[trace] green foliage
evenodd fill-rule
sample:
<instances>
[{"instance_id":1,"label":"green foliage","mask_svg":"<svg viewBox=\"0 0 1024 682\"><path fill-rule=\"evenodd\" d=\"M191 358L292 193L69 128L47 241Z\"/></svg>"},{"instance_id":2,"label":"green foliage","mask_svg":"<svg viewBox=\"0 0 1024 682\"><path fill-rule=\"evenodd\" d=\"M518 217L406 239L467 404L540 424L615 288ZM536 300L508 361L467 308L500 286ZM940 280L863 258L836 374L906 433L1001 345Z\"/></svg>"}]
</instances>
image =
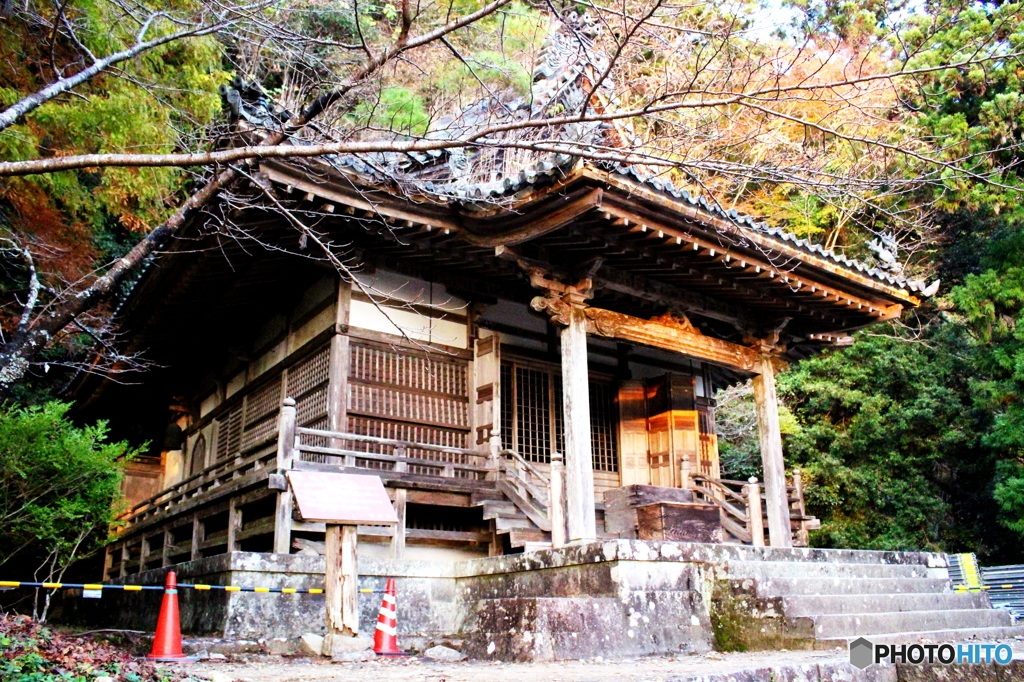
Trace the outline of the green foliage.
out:
<instances>
[{"instance_id":1,"label":"green foliage","mask_svg":"<svg viewBox=\"0 0 1024 682\"><path fill-rule=\"evenodd\" d=\"M114 512L113 503L119 493L123 464L138 452L123 443L107 443L105 423L82 427L74 426L66 417L70 405L52 402L40 406L21 408L9 406L0 410L0 518L5 530L0 536L0 565L6 572L21 571L23 580L34 571L52 575L75 559L105 543Z\"/></svg>"},{"instance_id":2,"label":"green foliage","mask_svg":"<svg viewBox=\"0 0 1024 682\"><path fill-rule=\"evenodd\" d=\"M850 0L784 0L784 5L798 10L800 14L799 27L804 34L818 34L829 31L844 40L862 41L883 35L885 23L894 14L906 8L907 2L896 0L870 0L866 2Z\"/></svg>"},{"instance_id":3,"label":"green foliage","mask_svg":"<svg viewBox=\"0 0 1024 682\"><path fill-rule=\"evenodd\" d=\"M963 206L996 212L1022 215L1019 193L1024 187L1021 177L1021 143L1024 139L1024 102L1021 97L1022 75L1018 59L990 59L970 67L938 71L921 77L908 94L907 104L919 113L915 121L921 132L940 146L946 159L972 155L967 168L974 174L991 176L996 183L979 182L968 174L945 172L946 192L940 197L941 205L951 211ZM1024 46L1024 7L1019 3L987 4L977 3L967 7L936 5L932 13L918 15L910 27L900 34L897 48L907 55L910 69L1020 52Z\"/></svg>"},{"instance_id":4,"label":"green foliage","mask_svg":"<svg viewBox=\"0 0 1024 682\"><path fill-rule=\"evenodd\" d=\"M722 476L728 479L746 480L752 476L762 478L763 472L752 385L750 381L719 390L715 395L716 407L715 411ZM801 428L795 416L785 404L779 404L780 431L785 436L797 433Z\"/></svg>"},{"instance_id":5,"label":"green foliage","mask_svg":"<svg viewBox=\"0 0 1024 682\"><path fill-rule=\"evenodd\" d=\"M484 50L467 57L467 63L460 63L455 67L443 73L438 84L441 90L449 95L454 95L468 88L475 88L481 83L487 88L496 93L511 87L517 94L522 95L529 93L531 84L530 74L520 63L499 52Z\"/></svg>"},{"instance_id":6,"label":"green foliage","mask_svg":"<svg viewBox=\"0 0 1024 682\"><path fill-rule=\"evenodd\" d=\"M129 77L102 76L78 88L81 97L58 98L36 109L17 125L0 133L0 153L7 161L73 153L170 152L180 148L178 133L203 129L220 110L217 88L228 76L221 68L221 50L213 37L174 42L149 52L121 66ZM167 197L179 187L181 172L175 169L143 169L113 168L102 171L94 181L87 174L70 172L6 181L0 192L14 192L28 184L38 186L62 213L65 221L99 228L111 215L136 231L163 219ZM0 62L0 82L18 84L0 91L3 105L10 104L41 86L53 74L39 73L31 66L44 57L48 41L40 41L30 25L6 21L0 31L4 45ZM107 54L129 45L135 39L129 25L118 17L116 5L100 0L90 0L68 8L82 41L97 54ZM175 27L167 21L155 23L149 37L174 31ZM67 58L72 46L57 45L57 56ZM53 9L48 7L39 10L47 16Z\"/></svg>"},{"instance_id":7,"label":"green foliage","mask_svg":"<svg viewBox=\"0 0 1024 682\"><path fill-rule=\"evenodd\" d=\"M368 127L378 130L387 130L410 135L421 135L426 132L430 120L423 98L409 88L401 87L392 87L381 90L377 100L372 102L364 102L359 105L351 118L354 125L360 127Z\"/></svg>"},{"instance_id":8,"label":"green foliage","mask_svg":"<svg viewBox=\"0 0 1024 682\"><path fill-rule=\"evenodd\" d=\"M822 530L811 535L816 546L900 550L961 547L962 533L978 543L985 530L966 519L977 518L978 508L991 507L991 498L977 499L970 489L992 477L993 460L980 438L989 417L971 403L972 368L963 361L971 348L957 325L945 325L918 341L861 333L853 347L811 359L780 376L779 390L801 423L801 430L787 439L788 464L800 467L806 474L808 508L823 520Z\"/></svg>"}]
</instances>

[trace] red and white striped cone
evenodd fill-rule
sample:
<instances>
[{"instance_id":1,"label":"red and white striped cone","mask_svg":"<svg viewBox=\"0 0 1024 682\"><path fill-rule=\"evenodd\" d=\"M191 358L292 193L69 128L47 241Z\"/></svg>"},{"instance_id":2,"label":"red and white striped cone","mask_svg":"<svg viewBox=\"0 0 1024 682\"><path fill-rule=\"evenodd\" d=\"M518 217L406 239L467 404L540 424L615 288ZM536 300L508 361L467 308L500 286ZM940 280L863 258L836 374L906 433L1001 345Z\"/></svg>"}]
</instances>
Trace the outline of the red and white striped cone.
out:
<instances>
[{"instance_id":1,"label":"red and white striped cone","mask_svg":"<svg viewBox=\"0 0 1024 682\"><path fill-rule=\"evenodd\" d=\"M381 656L404 656L409 655L398 648L397 635L397 608L395 583L393 578L389 578L386 584L385 592L380 609L374 637L374 653Z\"/></svg>"}]
</instances>

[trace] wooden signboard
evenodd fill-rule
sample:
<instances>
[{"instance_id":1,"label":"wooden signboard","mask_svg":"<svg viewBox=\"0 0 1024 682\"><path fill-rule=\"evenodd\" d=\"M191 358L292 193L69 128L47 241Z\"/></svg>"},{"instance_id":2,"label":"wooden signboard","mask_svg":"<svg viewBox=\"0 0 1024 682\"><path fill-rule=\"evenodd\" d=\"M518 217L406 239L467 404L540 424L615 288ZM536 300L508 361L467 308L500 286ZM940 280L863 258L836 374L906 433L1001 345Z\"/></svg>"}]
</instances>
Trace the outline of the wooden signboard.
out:
<instances>
[{"instance_id":1,"label":"wooden signboard","mask_svg":"<svg viewBox=\"0 0 1024 682\"><path fill-rule=\"evenodd\" d=\"M303 520L342 525L393 525L398 523L398 518L381 480L378 476L341 473L332 473L292 470L288 474L300 516Z\"/></svg>"},{"instance_id":2,"label":"wooden signboard","mask_svg":"<svg viewBox=\"0 0 1024 682\"><path fill-rule=\"evenodd\" d=\"M347 638L358 635L358 594L357 547L358 525L396 525L398 518L379 476L292 470L287 473L300 517L306 521L326 522L325 576L326 620L328 634L325 640L325 655L333 652L336 638Z\"/></svg>"}]
</instances>

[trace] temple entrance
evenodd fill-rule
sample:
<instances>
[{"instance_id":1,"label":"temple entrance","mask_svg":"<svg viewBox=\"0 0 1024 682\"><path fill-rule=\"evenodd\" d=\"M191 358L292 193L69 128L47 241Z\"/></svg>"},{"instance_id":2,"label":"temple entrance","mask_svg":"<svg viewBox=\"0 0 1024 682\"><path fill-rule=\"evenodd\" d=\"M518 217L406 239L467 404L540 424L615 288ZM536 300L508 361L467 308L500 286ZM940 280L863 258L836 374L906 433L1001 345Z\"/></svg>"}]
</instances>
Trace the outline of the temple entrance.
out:
<instances>
[{"instance_id":1,"label":"temple entrance","mask_svg":"<svg viewBox=\"0 0 1024 682\"><path fill-rule=\"evenodd\" d=\"M698 395L697 383L700 377L675 373L671 373L641 381L623 381L618 397L620 426L622 485L651 485L665 487L687 487L683 471L719 478L719 466L717 440L714 433L713 400Z\"/></svg>"}]
</instances>

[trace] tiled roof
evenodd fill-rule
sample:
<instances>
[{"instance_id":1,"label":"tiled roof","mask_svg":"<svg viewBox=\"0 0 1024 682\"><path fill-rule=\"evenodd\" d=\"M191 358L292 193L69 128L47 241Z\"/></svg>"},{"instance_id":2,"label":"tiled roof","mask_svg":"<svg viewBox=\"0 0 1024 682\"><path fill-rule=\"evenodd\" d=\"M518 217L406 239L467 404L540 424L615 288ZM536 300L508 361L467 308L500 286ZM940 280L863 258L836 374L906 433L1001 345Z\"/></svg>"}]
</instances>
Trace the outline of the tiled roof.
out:
<instances>
[{"instance_id":1,"label":"tiled roof","mask_svg":"<svg viewBox=\"0 0 1024 682\"><path fill-rule=\"evenodd\" d=\"M554 182L588 163L689 207L693 207L794 248L890 286L907 289L919 295L928 296L935 294L938 284L905 278L897 273L863 263L737 211L725 209L703 196L696 196L640 165L585 162L570 153L530 151L514 155L512 150L500 147L501 140L610 145L616 137L622 143L623 129L608 122L583 122L509 131L494 141L495 145L404 153L382 153L324 157L324 161L363 184L403 192L412 192L439 203L460 202L471 205L513 202L516 198ZM507 92L483 99L439 120L426 135L426 139L457 139L482 126L560 114L580 109L587 101L591 79L603 73L608 59L593 47L594 28L587 17L570 12L559 19L538 56L530 99ZM605 78L598 94L609 107L614 106L611 82Z\"/></svg>"}]
</instances>

